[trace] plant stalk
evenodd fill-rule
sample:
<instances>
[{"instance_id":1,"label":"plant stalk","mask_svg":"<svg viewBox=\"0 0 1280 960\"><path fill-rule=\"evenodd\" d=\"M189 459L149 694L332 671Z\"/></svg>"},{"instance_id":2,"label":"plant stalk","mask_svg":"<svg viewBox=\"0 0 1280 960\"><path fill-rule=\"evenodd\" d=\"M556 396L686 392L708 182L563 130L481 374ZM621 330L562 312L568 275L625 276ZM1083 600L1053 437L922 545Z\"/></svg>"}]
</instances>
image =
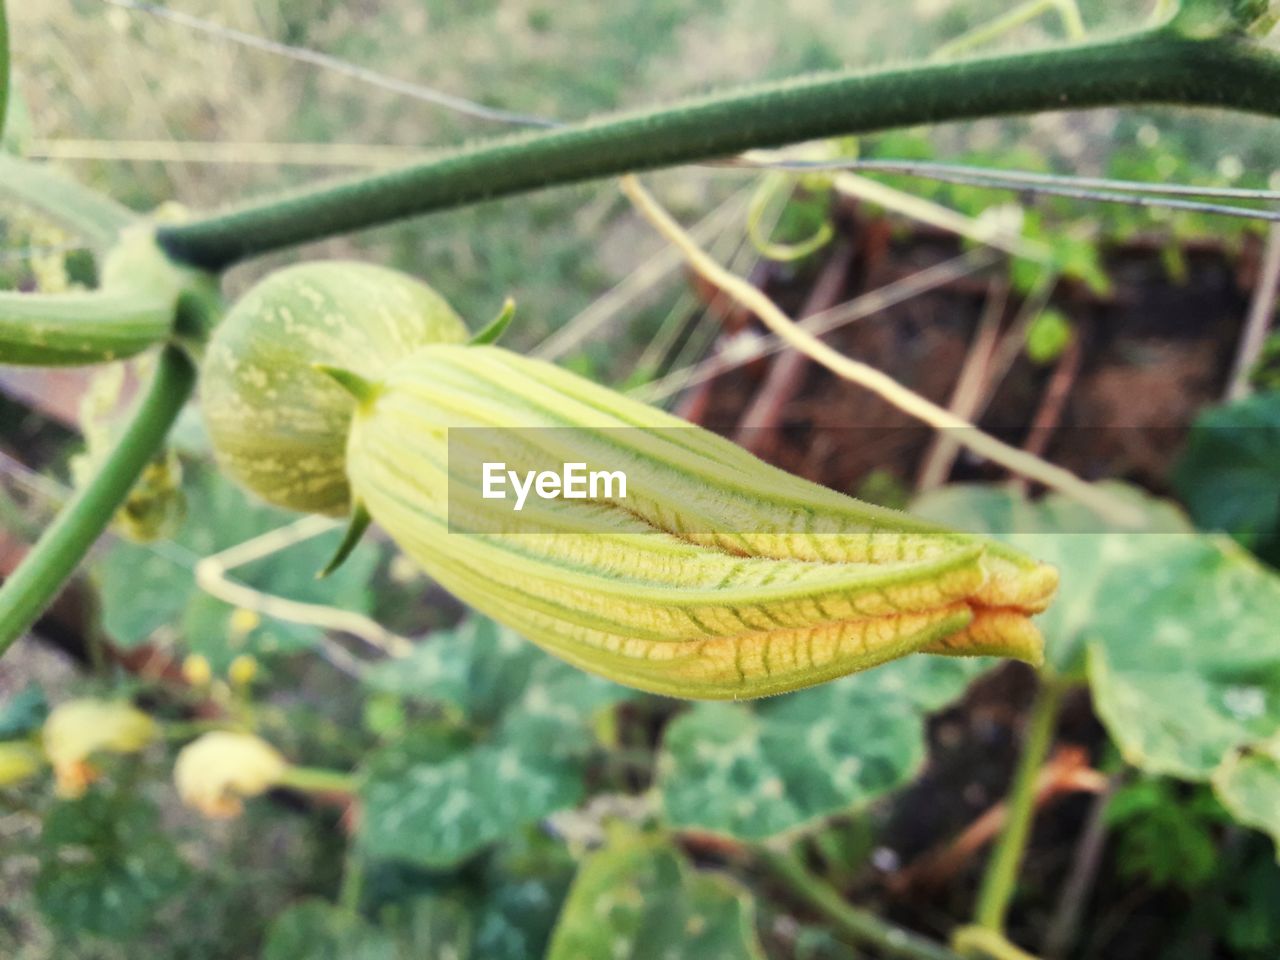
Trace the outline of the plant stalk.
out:
<instances>
[{"instance_id":1,"label":"plant stalk","mask_svg":"<svg viewBox=\"0 0 1280 960\"><path fill-rule=\"evenodd\" d=\"M136 408L127 427L96 474L73 497L24 558L16 571L0 587L0 656L39 617L110 522L141 473L160 448L169 429L195 385L196 371L189 357L179 347L167 346L162 352L148 390Z\"/></svg>"},{"instance_id":2,"label":"plant stalk","mask_svg":"<svg viewBox=\"0 0 1280 960\"><path fill-rule=\"evenodd\" d=\"M324 769L294 766L286 769L276 782L277 786L285 787L308 793L331 793L354 794L356 790L356 779L349 774Z\"/></svg>"},{"instance_id":3,"label":"plant stalk","mask_svg":"<svg viewBox=\"0 0 1280 960\"><path fill-rule=\"evenodd\" d=\"M985 872L975 911L976 925L1003 935L1009 906L1016 888L1018 873L1028 840L1035 811L1036 781L1051 746L1064 689L1063 681L1052 678L1045 678L1032 706L1019 764L1008 800L1005 823Z\"/></svg>"},{"instance_id":4,"label":"plant stalk","mask_svg":"<svg viewBox=\"0 0 1280 960\"><path fill-rule=\"evenodd\" d=\"M817 138L1000 115L1133 104L1174 104L1217 107L1280 116L1280 59L1260 45L1238 37L1190 38L1165 27L1114 38L1033 51L858 72L824 73L715 94L675 105L597 118L570 126L489 140L404 168L308 188L195 221L161 227L157 238L175 260L218 271L248 257L429 212L544 188L625 173L731 156L750 148L774 147Z\"/></svg>"},{"instance_id":5,"label":"plant stalk","mask_svg":"<svg viewBox=\"0 0 1280 960\"><path fill-rule=\"evenodd\" d=\"M59 366L94 364L131 357L167 339L173 330L174 305L163 297L133 290L94 290L52 294L0 292L0 364Z\"/></svg>"},{"instance_id":6,"label":"plant stalk","mask_svg":"<svg viewBox=\"0 0 1280 960\"><path fill-rule=\"evenodd\" d=\"M855 945L873 947L883 955L901 960L959 960L957 955L945 947L899 928L876 915L848 904L837 891L811 872L794 856L759 847L756 852L760 862L801 901L820 914Z\"/></svg>"}]
</instances>

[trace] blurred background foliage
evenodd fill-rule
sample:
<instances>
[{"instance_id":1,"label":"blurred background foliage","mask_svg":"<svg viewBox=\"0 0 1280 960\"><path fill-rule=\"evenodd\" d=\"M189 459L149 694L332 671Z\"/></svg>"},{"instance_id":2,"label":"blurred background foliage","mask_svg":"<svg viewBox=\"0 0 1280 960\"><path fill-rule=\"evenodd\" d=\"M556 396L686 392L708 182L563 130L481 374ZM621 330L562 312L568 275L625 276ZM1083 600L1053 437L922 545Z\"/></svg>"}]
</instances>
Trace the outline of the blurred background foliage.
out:
<instances>
[{"instance_id":1,"label":"blurred background foliage","mask_svg":"<svg viewBox=\"0 0 1280 960\"><path fill-rule=\"evenodd\" d=\"M288 523L215 475L194 415L178 431L184 507L171 535L146 547L114 538L97 552L71 614L45 625L56 643L26 646L0 663L0 741L37 743L50 706L80 695L135 702L162 725L145 750L91 758L97 781L80 796L60 796L45 773L0 788L0 957L48 958L524 957L855 958L846 935L756 862L763 844L797 853L838 893L940 939L969 910L981 855L929 886L918 867L998 801L1008 782L1029 672L981 661L904 661L810 691L752 704L682 704L638 694L573 671L492 622L464 614L379 541L362 547L335 579L313 580L337 533L307 540L233 572L256 590L363 614L415 643L408 657L383 661L374 641L263 616L210 596L193 582L198 560ZM1063 569L1063 596L1044 621L1054 667L1089 692L1064 713L1062 737L1083 746L1106 789L1049 807L1036 832L1014 918L1014 938L1038 944L1071 908L1058 894L1093 815L1109 842L1058 957L1265 958L1277 954L1280 880L1272 839L1280 835L1280 585L1280 389L1274 339L1254 372L1255 395L1202 410L1167 477L1127 491L1161 533L1136 537L1095 528L1070 503L974 486L950 486L915 501L919 512L1012 539ZM7 149L42 158L141 211L174 199L193 209L401 160L503 129L99 0L10 3L16 77ZM190 0L171 8L514 111L564 119L674 98L730 83L921 56L1005 8L995 0L867 4L844 0L621 0L607 4L432 0ZM622 282L636 289L560 359L604 381L635 387L706 352L716 321L676 269L628 281L662 247L607 182L516 198L331 241L236 268L229 291L297 257L359 256L427 277L476 327L510 294L521 308L509 345L531 351ZM861 156L959 159L1011 168L1222 186L1276 186L1273 123L1137 109L982 122L863 138ZM1107 298L1117 287L1108 249L1136 237L1155 237L1163 280L1178 294L1205 239L1241 258L1263 235L1256 223L888 177L886 183L972 216L1017 203L1025 237L1046 244L1052 266L1077 288ZM74 400L56 411L30 397L78 397L84 383L14 381L4 374L0 518L8 542L29 539L54 510L78 448ZM170 780L175 753L197 733L219 725L253 729L296 765L348 775L330 791L276 787L231 821L210 821L179 803ZM54 290L93 282L94 261L60 228L6 205L3 246L0 275L9 288ZM690 222L733 202L712 244L745 271L758 259L745 239L747 173L691 167L653 177L665 203ZM831 216L832 195L818 187L781 198L773 240L799 243ZM1026 353L1050 370L1080 335L1068 310L1051 307L1026 329ZM1138 23L1147 5L1086 0L1080 9L1092 33ZM824 248L771 275L796 300L830 251ZM883 500L903 503L913 491L884 470L843 481ZM1007 277L1015 296L1034 296L1044 264L1012 261ZM1048 18L995 43L1009 48L1060 37Z\"/></svg>"}]
</instances>

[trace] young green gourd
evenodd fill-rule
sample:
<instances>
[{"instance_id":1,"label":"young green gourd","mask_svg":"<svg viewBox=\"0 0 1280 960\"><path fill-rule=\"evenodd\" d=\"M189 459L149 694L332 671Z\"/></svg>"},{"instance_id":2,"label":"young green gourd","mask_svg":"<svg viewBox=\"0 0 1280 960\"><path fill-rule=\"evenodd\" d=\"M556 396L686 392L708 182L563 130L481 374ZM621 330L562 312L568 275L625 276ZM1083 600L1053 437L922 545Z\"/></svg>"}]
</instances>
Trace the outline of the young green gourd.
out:
<instances>
[{"instance_id":1,"label":"young green gourd","mask_svg":"<svg viewBox=\"0 0 1280 960\"><path fill-rule=\"evenodd\" d=\"M267 276L234 305L212 336L203 363L200 384L201 407L220 466L237 481L272 504L301 511L343 516L351 506L344 464L346 436L354 404L350 395L316 367L330 363L367 377L376 377L396 360L425 344L459 342L467 338L467 328L446 302L427 285L400 272L358 262L308 262L283 269Z\"/></svg>"}]
</instances>

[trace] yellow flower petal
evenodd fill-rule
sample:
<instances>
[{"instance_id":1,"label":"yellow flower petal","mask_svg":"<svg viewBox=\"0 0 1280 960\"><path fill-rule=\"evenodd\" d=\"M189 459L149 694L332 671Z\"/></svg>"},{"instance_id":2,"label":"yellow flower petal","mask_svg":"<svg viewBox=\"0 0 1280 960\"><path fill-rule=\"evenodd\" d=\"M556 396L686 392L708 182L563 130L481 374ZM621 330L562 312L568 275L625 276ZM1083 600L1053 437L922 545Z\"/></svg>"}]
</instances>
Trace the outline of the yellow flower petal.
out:
<instances>
[{"instance_id":1,"label":"yellow flower petal","mask_svg":"<svg viewBox=\"0 0 1280 960\"><path fill-rule=\"evenodd\" d=\"M241 798L259 795L274 785L288 767L287 761L274 747L254 735L224 731L216 731L203 735L183 748L178 755L174 769L174 781L182 802L211 818L224 819L239 815L243 808Z\"/></svg>"},{"instance_id":2,"label":"yellow flower petal","mask_svg":"<svg viewBox=\"0 0 1280 960\"><path fill-rule=\"evenodd\" d=\"M104 752L123 754L138 752L150 744L157 734L156 724L149 716L123 701L107 701L87 698L65 702L54 709L45 722L42 733L43 749L55 771L60 791L69 796L78 796L98 775L96 768L87 762L95 753Z\"/></svg>"}]
</instances>

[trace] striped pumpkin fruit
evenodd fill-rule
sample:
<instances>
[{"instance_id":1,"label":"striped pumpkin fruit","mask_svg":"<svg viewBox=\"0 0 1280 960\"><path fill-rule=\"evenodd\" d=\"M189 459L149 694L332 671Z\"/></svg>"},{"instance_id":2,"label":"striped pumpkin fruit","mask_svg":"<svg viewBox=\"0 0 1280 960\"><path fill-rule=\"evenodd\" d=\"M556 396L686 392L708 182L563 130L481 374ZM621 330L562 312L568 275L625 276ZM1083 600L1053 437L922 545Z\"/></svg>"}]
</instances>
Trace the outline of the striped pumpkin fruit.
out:
<instances>
[{"instance_id":1,"label":"striped pumpkin fruit","mask_svg":"<svg viewBox=\"0 0 1280 960\"><path fill-rule=\"evenodd\" d=\"M350 395L317 369L317 365L336 364L367 377L376 377L401 357L426 344L460 342L468 336L464 323L443 299L427 285L407 275L378 266L354 262L310 262L282 269L267 276L239 300L214 332L202 363L201 407L220 466L238 482L270 503L300 511L342 515L350 509L344 462L346 438L354 404Z\"/></svg>"}]
</instances>

